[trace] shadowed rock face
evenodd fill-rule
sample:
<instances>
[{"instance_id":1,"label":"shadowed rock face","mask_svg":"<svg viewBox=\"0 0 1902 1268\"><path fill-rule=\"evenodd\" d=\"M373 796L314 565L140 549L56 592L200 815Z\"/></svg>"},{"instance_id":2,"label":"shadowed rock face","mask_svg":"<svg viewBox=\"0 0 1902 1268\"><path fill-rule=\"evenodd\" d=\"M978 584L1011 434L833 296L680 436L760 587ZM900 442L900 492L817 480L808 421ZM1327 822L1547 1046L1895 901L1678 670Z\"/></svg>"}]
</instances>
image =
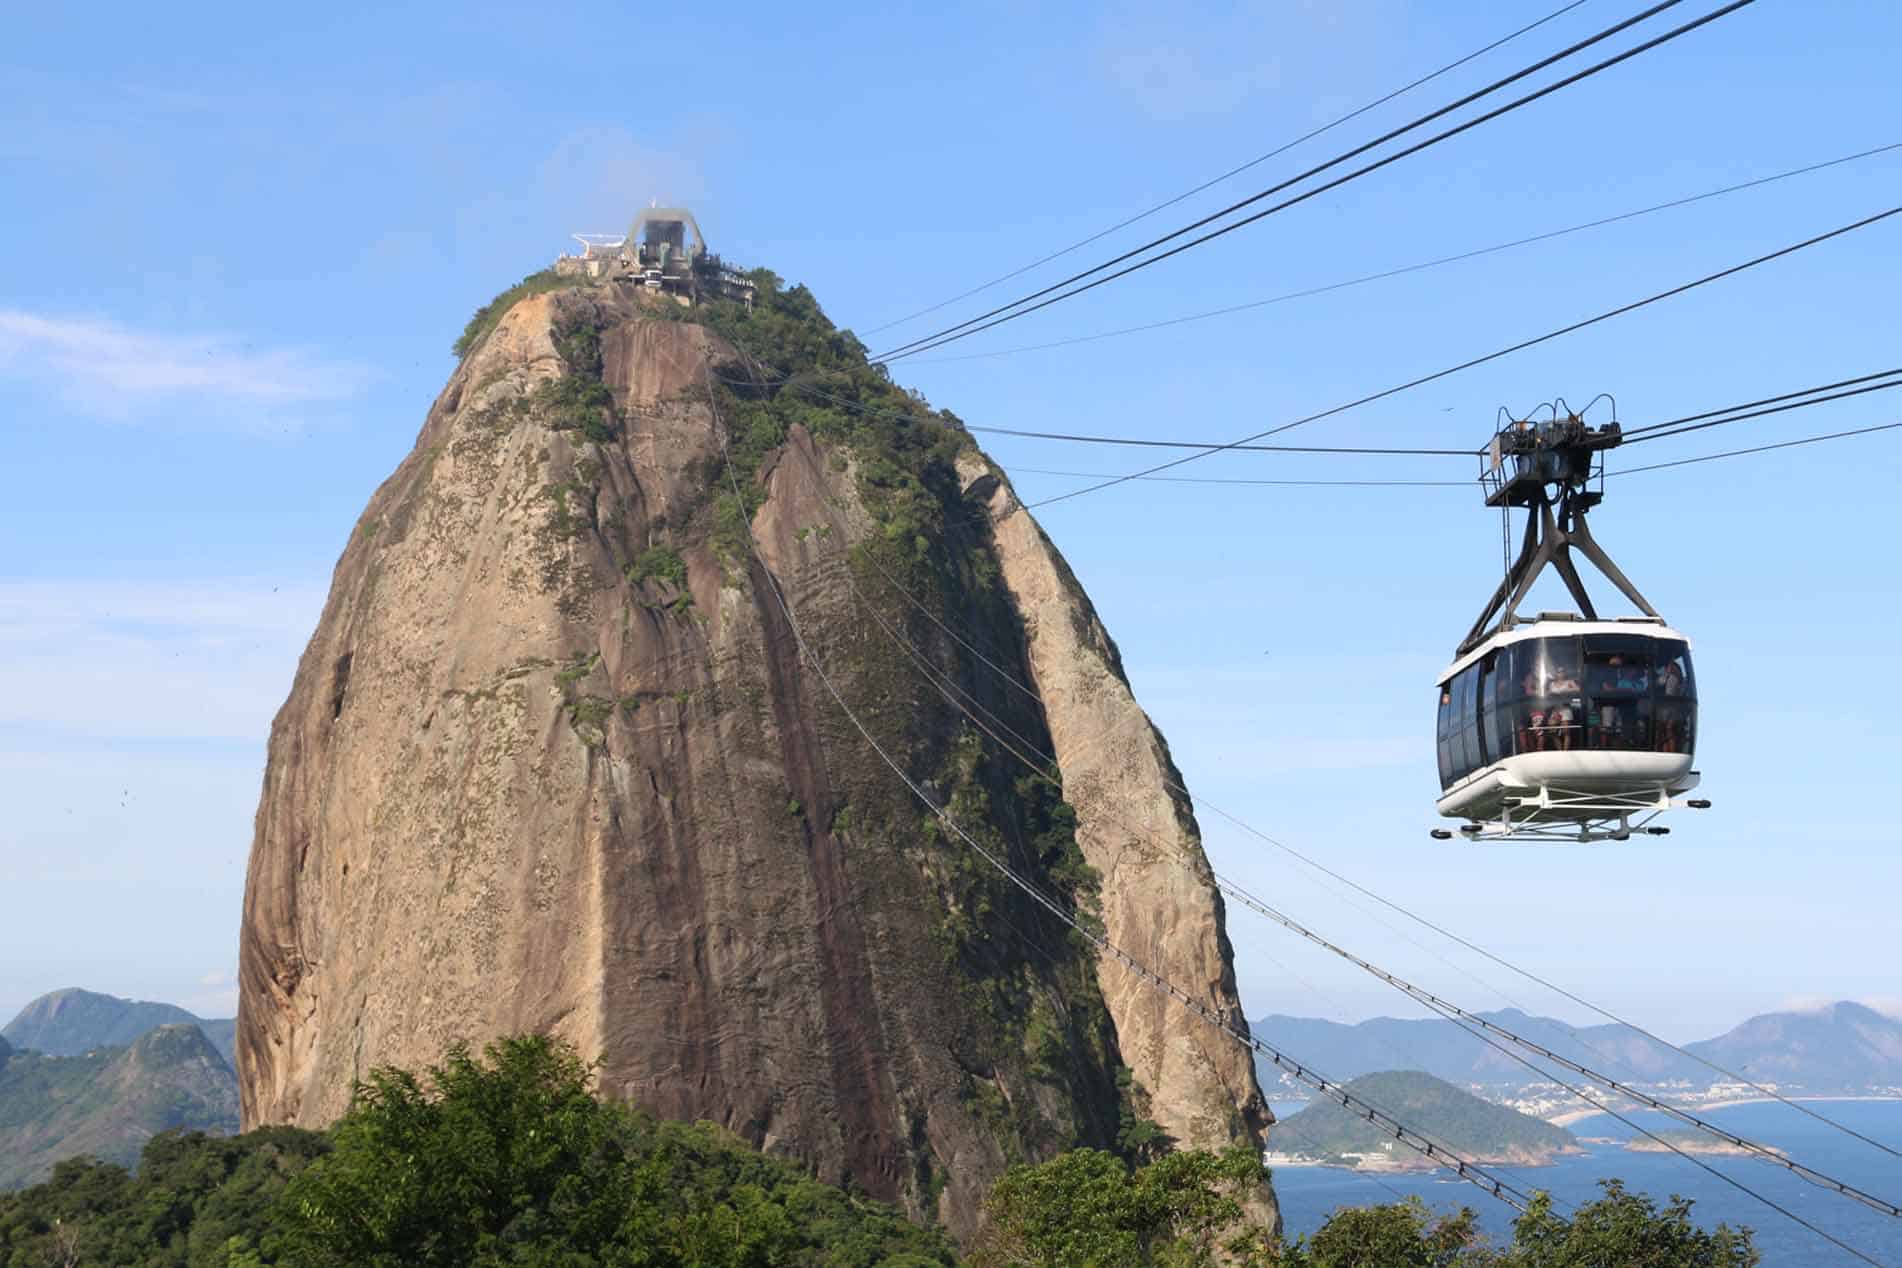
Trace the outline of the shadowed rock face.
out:
<instances>
[{"instance_id":1,"label":"shadowed rock face","mask_svg":"<svg viewBox=\"0 0 1902 1268\"><path fill-rule=\"evenodd\" d=\"M1116 1139L1120 1064L1150 1093L1149 1115L1184 1144L1257 1139L1268 1118L1245 1054L1093 952L938 825L839 707L799 646L801 637L870 735L933 803L1047 889L1100 915L1127 949L1239 1020L1221 909L1162 742L1130 697L1112 646L1061 560L962 433L943 429L953 457L919 458L925 533L897 517L878 455L792 427L731 497L707 367L739 363L722 339L610 284L525 299L470 353L432 409L414 451L375 495L339 561L328 603L273 732L246 887L237 1045L244 1124L333 1120L373 1065L426 1066L452 1042L552 1031L601 1059L601 1088L666 1116L705 1120L970 1233L987 1186L1008 1162ZM613 436L592 440L563 414L561 388L599 377L619 411ZM1002 727L1057 760L1077 821L1001 747ZM999 677L947 631L956 629L1043 700ZM1090 750L1082 738L1108 724L1130 736ZM987 719L977 728L946 693Z\"/></svg>"}]
</instances>

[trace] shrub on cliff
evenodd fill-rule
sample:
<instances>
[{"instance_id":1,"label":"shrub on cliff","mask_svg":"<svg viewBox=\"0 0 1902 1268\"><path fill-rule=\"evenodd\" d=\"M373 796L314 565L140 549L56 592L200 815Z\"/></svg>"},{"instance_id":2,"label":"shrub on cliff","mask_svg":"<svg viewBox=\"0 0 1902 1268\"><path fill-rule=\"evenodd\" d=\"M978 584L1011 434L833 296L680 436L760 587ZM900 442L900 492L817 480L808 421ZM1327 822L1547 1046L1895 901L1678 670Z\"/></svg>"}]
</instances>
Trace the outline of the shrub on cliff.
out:
<instances>
[{"instance_id":1,"label":"shrub on cliff","mask_svg":"<svg viewBox=\"0 0 1902 1268\"><path fill-rule=\"evenodd\" d=\"M453 354L460 359L499 323L503 316L519 301L533 295L582 284L587 280L579 275L560 275L550 268L529 275L520 282L507 289L476 311L452 346Z\"/></svg>"}]
</instances>

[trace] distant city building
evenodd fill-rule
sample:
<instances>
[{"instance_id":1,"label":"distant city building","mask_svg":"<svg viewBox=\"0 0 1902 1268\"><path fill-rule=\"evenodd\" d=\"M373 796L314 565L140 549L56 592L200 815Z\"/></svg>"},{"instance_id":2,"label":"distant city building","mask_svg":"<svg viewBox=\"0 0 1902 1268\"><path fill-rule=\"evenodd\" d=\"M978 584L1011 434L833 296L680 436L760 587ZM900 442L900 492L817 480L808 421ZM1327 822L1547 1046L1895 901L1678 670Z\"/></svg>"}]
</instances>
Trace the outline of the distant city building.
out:
<instances>
[{"instance_id":1,"label":"distant city building","mask_svg":"<svg viewBox=\"0 0 1902 1268\"><path fill-rule=\"evenodd\" d=\"M625 236L579 233L572 235L582 246L581 253L559 255L554 266L559 274L634 281L649 289L675 296L684 305L715 295L752 306L756 287L747 276L710 251L694 217L688 209L651 207L641 210Z\"/></svg>"}]
</instances>

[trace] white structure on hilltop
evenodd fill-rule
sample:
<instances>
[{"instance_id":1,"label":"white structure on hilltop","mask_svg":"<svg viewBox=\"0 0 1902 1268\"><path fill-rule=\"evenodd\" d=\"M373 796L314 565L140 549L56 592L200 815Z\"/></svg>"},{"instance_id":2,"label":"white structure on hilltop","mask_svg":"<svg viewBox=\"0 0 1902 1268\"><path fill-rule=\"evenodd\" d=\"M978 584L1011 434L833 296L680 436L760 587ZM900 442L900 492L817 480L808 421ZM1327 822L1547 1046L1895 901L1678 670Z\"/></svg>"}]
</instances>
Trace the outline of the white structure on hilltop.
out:
<instances>
[{"instance_id":1,"label":"white structure on hilltop","mask_svg":"<svg viewBox=\"0 0 1902 1268\"><path fill-rule=\"evenodd\" d=\"M756 291L754 281L710 251L694 217L687 209L651 206L640 212L625 235L578 233L571 235L583 247L579 254L558 256L554 267L560 274L579 274L598 279L621 279L636 282L648 289L676 296L685 305L713 296L735 300L751 307Z\"/></svg>"}]
</instances>

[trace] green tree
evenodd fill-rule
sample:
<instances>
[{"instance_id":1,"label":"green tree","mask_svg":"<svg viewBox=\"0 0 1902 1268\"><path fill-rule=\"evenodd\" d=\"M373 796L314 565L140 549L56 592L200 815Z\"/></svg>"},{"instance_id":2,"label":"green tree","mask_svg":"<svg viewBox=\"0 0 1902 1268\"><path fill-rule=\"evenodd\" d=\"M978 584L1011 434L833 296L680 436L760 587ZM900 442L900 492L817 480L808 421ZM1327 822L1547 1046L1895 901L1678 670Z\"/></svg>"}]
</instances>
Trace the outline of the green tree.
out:
<instances>
[{"instance_id":1,"label":"green tree","mask_svg":"<svg viewBox=\"0 0 1902 1268\"><path fill-rule=\"evenodd\" d=\"M1288 1268L1464 1268L1468 1265L1495 1265L1499 1260L1486 1248L1476 1226L1477 1216L1469 1207L1436 1220L1417 1197L1400 1203L1361 1208L1343 1208L1334 1212L1310 1240L1293 1248L1286 1257Z\"/></svg>"},{"instance_id":2,"label":"green tree","mask_svg":"<svg viewBox=\"0 0 1902 1268\"><path fill-rule=\"evenodd\" d=\"M1073 1150L1042 1164L1013 1166L993 1187L986 1206L987 1226L971 1262L983 1268L1024 1268L1060 1264L1072 1268L1134 1268L1141 1265L1187 1268L1218 1263L1269 1264L1275 1262L1267 1231L1247 1222L1244 1202L1265 1183L1267 1175L1252 1147L1238 1146L1225 1152L1179 1151L1135 1169L1114 1154L1088 1149Z\"/></svg>"},{"instance_id":3,"label":"green tree","mask_svg":"<svg viewBox=\"0 0 1902 1268\"><path fill-rule=\"evenodd\" d=\"M586 1253L606 1245L620 1224L626 1200L614 1187L626 1158L611 1117L591 1096L591 1069L571 1050L540 1037L501 1039L485 1048L486 1065L459 1044L423 1079L403 1070L380 1068L356 1088L352 1107L334 1130L334 1152L297 1179L286 1195L292 1226L278 1250L301 1264L464 1265L475 1263L558 1262L544 1257L550 1241Z\"/></svg>"},{"instance_id":4,"label":"green tree","mask_svg":"<svg viewBox=\"0 0 1902 1268\"><path fill-rule=\"evenodd\" d=\"M1752 1268L1761 1260L1749 1228L1735 1229L1724 1223L1711 1230L1702 1230L1691 1222L1692 1202L1674 1195L1662 1211L1648 1197L1628 1192L1620 1180L1601 1180L1604 1197L1578 1208L1569 1221L1554 1213L1549 1195L1537 1194L1529 1210L1516 1221L1511 1268L1595 1268L1599 1265L1641 1265L1650 1268Z\"/></svg>"},{"instance_id":5,"label":"green tree","mask_svg":"<svg viewBox=\"0 0 1902 1268\"><path fill-rule=\"evenodd\" d=\"M262 1243L264 1259L312 1268L459 1265L525 1268L766 1268L775 1264L867 1268L894 1263L949 1266L955 1262L942 1234L910 1224L895 1209L819 1183L792 1164L766 1157L713 1125L671 1123L594 1099L592 1069L566 1044L539 1037L516 1037L489 1044L480 1058L459 1046L422 1077L391 1069L375 1070L333 1132L334 1150L290 1185L278 1210L285 1229Z\"/></svg>"}]
</instances>

